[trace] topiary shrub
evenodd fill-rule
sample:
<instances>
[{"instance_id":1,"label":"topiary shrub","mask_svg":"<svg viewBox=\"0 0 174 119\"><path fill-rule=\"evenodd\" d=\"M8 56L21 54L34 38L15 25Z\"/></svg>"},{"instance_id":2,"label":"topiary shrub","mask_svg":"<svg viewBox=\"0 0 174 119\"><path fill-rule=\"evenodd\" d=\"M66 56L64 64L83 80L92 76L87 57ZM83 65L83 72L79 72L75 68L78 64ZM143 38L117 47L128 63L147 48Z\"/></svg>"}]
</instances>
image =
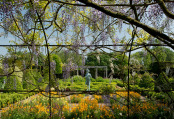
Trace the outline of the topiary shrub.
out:
<instances>
[{"instance_id":1,"label":"topiary shrub","mask_svg":"<svg viewBox=\"0 0 174 119\"><path fill-rule=\"evenodd\" d=\"M53 55L52 57L56 64L55 74L56 73L57 74L61 74L62 72L62 62L59 56L57 55Z\"/></svg>"},{"instance_id":2,"label":"topiary shrub","mask_svg":"<svg viewBox=\"0 0 174 119\"><path fill-rule=\"evenodd\" d=\"M43 86L44 84L44 82L43 84L44 80L41 74L39 74L41 73L36 70L38 69L33 69L32 71L32 75L35 80L37 86Z\"/></svg>"},{"instance_id":3,"label":"topiary shrub","mask_svg":"<svg viewBox=\"0 0 174 119\"><path fill-rule=\"evenodd\" d=\"M125 87L124 86L123 82L117 82L117 86L121 87Z\"/></svg>"},{"instance_id":4,"label":"topiary shrub","mask_svg":"<svg viewBox=\"0 0 174 119\"><path fill-rule=\"evenodd\" d=\"M5 77L4 75L4 77L0 77L0 89L4 89L5 83L4 85L4 80L6 80Z\"/></svg>"},{"instance_id":5,"label":"topiary shrub","mask_svg":"<svg viewBox=\"0 0 174 119\"><path fill-rule=\"evenodd\" d=\"M32 69L28 69L24 71L23 82L23 88L26 89L34 89L36 86L35 87L36 83L36 82L33 76L33 74L34 74Z\"/></svg>"},{"instance_id":6,"label":"topiary shrub","mask_svg":"<svg viewBox=\"0 0 174 119\"><path fill-rule=\"evenodd\" d=\"M97 77L96 80L96 82L104 82L104 79L101 77Z\"/></svg>"},{"instance_id":7,"label":"topiary shrub","mask_svg":"<svg viewBox=\"0 0 174 119\"><path fill-rule=\"evenodd\" d=\"M154 86L154 80L151 75L147 72L145 72L142 76L142 77L139 84L140 87L149 88L153 88Z\"/></svg>"},{"instance_id":8,"label":"topiary shrub","mask_svg":"<svg viewBox=\"0 0 174 119\"><path fill-rule=\"evenodd\" d=\"M85 78L81 76L77 75L76 75L71 78L71 82L85 82Z\"/></svg>"},{"instance_id":9,"label":"topiary shrub","mask_svg":"<svg viewBox=\"0 0 174 119\"><path fill-rule=\"evenodd\" d=\"M96 82L96 79L92 78L91 77L91 82Z\"/></svg>"},{"instance_id":10,"label":"topiary shrub","mask_svg":"<svg viewBox=\"0 0 174 119\"><path fill-rule=\"evenodd\" d=\"M9 76L6 80L6 81L4 89L10 90L8 89L15 90L22 90L23 89L22 84L19 80L17 76Z\"/></svg>"},{"instance_id":11,"label":"topiary shrub","mask_svg":"<svg viewBox=\"0 0 174 119\"><path fill-rule=\"evenodd\" d=\"M20 70L17 66L15 66L14 71L11 75L5 78L6 79L5 83L6 81L4 88L5 89L21 90L23 89L22 82L23 72L21 71Z\"/></svg>"},{"instance_id":12,"label":"topiary shrub","mask_svg":"<svg viewBox=\"0 0 174 119\"><path fill-rule=\"evenodd\" d=\"M102 85L100 89L100 92L103 94L107 94L105 95L112 93L114 93L116 89L116 86L115 85L105 84L107 85Z\"/></svg>"}]
</instances>

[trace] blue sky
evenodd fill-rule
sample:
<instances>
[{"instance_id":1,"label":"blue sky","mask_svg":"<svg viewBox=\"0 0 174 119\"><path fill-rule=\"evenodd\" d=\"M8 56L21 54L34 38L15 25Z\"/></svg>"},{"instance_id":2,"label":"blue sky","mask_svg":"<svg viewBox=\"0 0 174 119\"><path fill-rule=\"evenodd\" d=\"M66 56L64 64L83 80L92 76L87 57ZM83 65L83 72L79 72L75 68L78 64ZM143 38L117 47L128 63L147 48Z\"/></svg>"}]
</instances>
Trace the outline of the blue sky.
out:
<instances>
[{"instance_id":1,"label":"blue sky","mask_svg":"<svg viewBox=\"0 0 174 119\"><path fill-rule=\"evenodd\" d=\"M9 45L14 43L10 43L11 40L14 41L19 39L15 38L15 36L14 36L9 33L7 37L1 36L0 39L0 45ZM53 37L52 37L48 40L49 44L55 44L56 46L56 38L57 34L54 34ZM125 27L123 27L122 32L115 34L118 36L116 37L122 38L125 34L127 28ZM0 55L5 55L7 53L7 49L4 47L0 47ZM88 42L89 41L91 41L94 39L90 36L86 38ZM59 33L58 37L61 39L64 39L64 36ZM2 29L0 29L0 33L2 33L5 31ZM68 33L68 35L72 36L72 33ZM51 31L47 31L48 35L50 32ZM98 34L93 34L96 36L99 34L97 33ZM70 36L69 39L71 38ZM110 44L112 43L107 43ZM71 27L70 29L72 29Z\"/></svg>"}]
</instances>

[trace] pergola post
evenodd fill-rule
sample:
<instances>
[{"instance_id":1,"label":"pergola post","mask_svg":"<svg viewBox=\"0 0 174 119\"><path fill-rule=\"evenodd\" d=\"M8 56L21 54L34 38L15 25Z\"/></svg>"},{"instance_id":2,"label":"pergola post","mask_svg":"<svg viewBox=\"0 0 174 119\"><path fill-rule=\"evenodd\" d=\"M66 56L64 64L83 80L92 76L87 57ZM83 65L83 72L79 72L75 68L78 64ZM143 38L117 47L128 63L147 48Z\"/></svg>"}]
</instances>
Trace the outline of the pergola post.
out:
<instances>
[{"instance_id":1,"label":"pergola post","mask_svg":"<svg viewBox=\"0 0 174 119\"><path fill-rule=\"evenodd\" d=\"M107 79L108 75L107 72L108 74L107 70L107 66L106 68L106 77Z\"/></svg>"},{"instance_id":2,"label":"pergola post","mask_svg":"<svg viewBox=\"0 0 174 119\"><path fill-rule=\"evenodd\" d=\"M79 70L77 68L77 75L79 75Z\"/></svg>"},{"instance_id":3,"label":"pergola post","mask_svg":"<svg viewBox=\"0 0 174 119\"><path fill-rule=\"evenodd\" d=\"M98 76L98 68L96 68L95 71L95 80Z\"/></svg>"}]
</instances>

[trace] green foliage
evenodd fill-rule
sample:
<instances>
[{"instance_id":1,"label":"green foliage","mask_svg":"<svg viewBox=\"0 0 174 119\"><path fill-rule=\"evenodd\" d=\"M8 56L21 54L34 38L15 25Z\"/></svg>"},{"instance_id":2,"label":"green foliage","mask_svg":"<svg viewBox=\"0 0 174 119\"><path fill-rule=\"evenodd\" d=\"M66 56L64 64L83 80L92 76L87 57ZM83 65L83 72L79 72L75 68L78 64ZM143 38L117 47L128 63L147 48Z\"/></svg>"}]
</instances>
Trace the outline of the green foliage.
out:
<instances>
[{"instance_id":1,"label":"green foliage","mask_svg":"<svg viewBox=\"0 0 174 119\"><path fill-rule=\"evenodd\" d=\"M114 93L116 89L116 85L115 85L107 84L109 85L104 85L100 88L100 92L103 94L107 94Z\"/></svg>"},{"instance_id":2,"label":"green foliage","mask_svg":"<svg viewBox=\"0 0 174 119\"><path fill-rule=\"evenodd\" d=\"M84 85L80 85L74 84L72 85L71 85L70 89L74 91L83 91L87 89L88 88Z\"/></svg>"},{"instance_id":3,"label":"green foliage","mask_svg":"<svg viewBox=\"0 0 174 119\"><path fill-rule=\"evenodd\" d=\"M171 84L172 88L173 91L174 89L174 78L169 78L169 83Z\"/></svg>"},{"instance_id":4,"label":"green foliage","mask_svg":"<svg viewBox=\"0 0 174 119\"><path fill-rule=\"evenodd\" d=\"M17 90L22 90L23 89L21 81L19 80L17 76L9 76L8 78L7 76L6 83L4 89L10 90L8 89Z\"/></svg>"},{"instance_id":5,"label":"green foliage","mask_svg":"<svg viewBox=\"0 0 174 119\"><path fill-rule=\"evenodd\" d=\"M153 88L154 84L154 81L151 75L147 72L146 72L142 75L139 85L140 87L149 88Z\"/></svg>"},{"instance_id":6,"label":"green foliage","mask_svg":"<svg viewBox=\"0 0 174 119\"><path fill-rule=\"evenodd\" d=\"M72 77L71 80L73 82L85 82L85 78L81 76L77 75L76 75Z\"/></svg>"},{"instance_id":7,"label":"green foliage","mask_svg":"<svg viewBox=\"0 0 174 119\"><path fill-rule=\"evenodd\" d=\"M96 80L96 82L104 82L104 79L101 77L97 77Z\"/></svg>"},{"instance_id":8,"label":"green foliage","mask_svg":"<svg viewBox=\"0 0 174 119\"><path fill-rule=\"evenodd\" d=\"M120 87L124 87L125 85L124 86L123 82L119 82L116 84Z\"/></svg>"},{"instance_id":9,"label":"green foliage","mask_svg":"<svg viewBox=\"0 0 174 119\"><path fill-rule=\"evenodd\" d=\"M55 50L56 54L57 55L62 57L60 57L62 62L63 63L67 64L70 62L67 60L72 59L71 61L75 64L78 64L76 65L81 66L82 64L82 56L75 52L71 50L68 51L68 52L64 50L59 51L58 54Z\"/></svg>"},{"instance_id":10,"label":"green foliage","mask_svg":"<svg viewBox=\"0 0 174 119\"><path fill-rule=\"evenodd\" d=\"M96 79L92 78L91 77L91 82L96 82Z\"/></svg>"},{"instance_id":11,"label":"green foliage","mask_svg":"<svg viewBox=\"0 0 174 119\"><path fill-rule=\"evenodd\" d=\"M86 64L84 65L91 66L107 66L108 70L108 73L112 72L111 71L111 62L113 63L114 67L114 75L115 75L120 78L121 76L122 78L127 74L127 70L124 69L127 69L127 56L120 53L114 53L112 52L113 53L98 52L100 53L96 52L91 52L87 54ZM105 69L101 69L103 68L99 69L98 70L98 75L100 76L104 76ZM91 69L91 73L92 77L95 77L95 69ZM100 58L100 63L97 59L96 55L98 55Z\"/></svg>"},{"instance_id":12,"label":"green foliage","mask_svg":"<svg viewBox=\"0 0 174 119\"><path fill-rule=\"evenodd\" d=\"M149 69L150 67L149 66L152 62L151 56L148 52L147 55L144 55L144 52L147 52L143 50L138 52L137 52L133 54L132 54L131 58L133 58L139 61L139 62L145 69Z\"/></svg>"},{"instance_id":13,"label":"green foliage","mask_svg":"<svg viewBox=\"0 0 174 119\"><path fill-rule=\"evenodd\" d=\"M17 93L1 93L0 98L0 109L6 107L10 105L8 104L12 104L19 101L29 97L30 96L36 93L19 94Z\"/></svg>"},{"instance_id":14,"label":"green foliage","mask_svg":"<svg viewBox=\"0 0 174 119\"><path fill-rule=\"evenodd\" d=\"M15 76L19 78L16 78L21 82L22 82L23 74L23 73L16 65L15 67L15 71L14 69L15 72L11 75L17 75Z\"/></svg>"},{"instance_id":15,"label":"green foliage","mask_svg":"<svg viewBox=\"0 0 174 119\"><path fill-rule=\"evenodd\" d=\"M132 58L134 58L138 60L143 67L147 69L151 69L153 71L151 72L158 73L159 73L159 69L157 65L158 64L154 64L153 68L151 64L155 62L156 62L156 60L153 56L153 55L148 52L147 53L145 56L144 53L146 51L140 51L135 53L132 56ZM174 60L174 52L168 48L157 46L153 46L150 50L158 59L159 62L173 62ZM158 71L156 71L157 69Z\"/></svg>"},{"instance_id":16,"label":"green foliage","mask_svg":"<svg viewBox=\"0 0 174 119\"><path fill-rule=\"evenodd\" d=\"M5 87L4 82L5 77L0 77L0 89L4 89L4 85Z\"/></svg>"},{"instance_id":17,"label":"green foliage","mask_svg":"<svg viewBox=\"0 0 174 119\"><path fill-rule=\"evenodd\" d=\"M51 71L50 75L51 73L50 77L51 75L51 82L50 80L51 86L51 87L55 87L53 86L57 85L57 80L59 79L56 79L56 75L54 74L61 74L62 72L62 63L60 57L54 54L52 55L50 60L53 61L55 61L56 65L55 72L51 69L50 71ZM49 82L49 72L48 61L47 59L46 64L43 68L43 78L44 80L42 81L47 82Z\"/></svg>"},{"instance_id":18,"label":"green foliage","mask_svg":"<svg viewBox=\"0 0 174 119\"><path fill-rule=\"evenodd\" d=\"M9 89L22 90L23 89L22 84L22 82L23 72L21 71L20 70L16 65L14 71L10 76L9 76L4 79L6 79L6 83L4 89Z\"/></svg>"},{"instance_id":19,"label":"green foliage","mask_svg":"<svg viewBox=\"0 0 174 119\"><path fill-rule=\"evenodd\" d=\"M153 46L151 50L154 54L155 56L156 54L156 58L157 57L159 62L167 61L169 59L166 59L166 58L168 54L165 54L168 52L163 52L167 49L163 47L161 47L157 46L159 47L155 46L154 47Z\"/></svg>"},{"instance_id":20,"label":"green foliage","mask_svg":"<svg viewBox=\"0 0 174 119\"><path fill-rule=\"evenodd\" d=\"M75 76L70 79L66 79L66 81L60 80L58 80L59 88L60 90L64 90L68 89L78 91L83 91L87 89L87 86L85 84L85 78L84 78L80 76L81 77ZM90 89L93 91L99 91L101 88L102 87L106 85L111 85L116 86L116 83L114 82L109 83L109 79L105 79L104 82L92 82L91 80ZM75 78L75 80L72 84L72 79Z\"/></svg>"},{"instance_id":21,"label":"green foliage","mask_svg":"<svg viewBox=\"0 0 174 119\"><path fill-rule=\"evenodd\" d=\"M38 86L42 86L44 83L44 81L42 76L40 72L39 73L37 69L32 69L32 76L35 80L36 85ZM38 81L41 77L42 81L40 82Z\"/></svg>"},{"instance_id":22,"label":"green foliage","mask_svg":"<svg viewBox=\"0 0 174 119\"><path fill-rule=\"evenodd\" d=\"M87 54L87 58L85 63L87 63L84 65L93 66L105 66L109 67L110 63L109 61L110 57L109 54L108 54L101 52L100 53L98 56L100 57L100 62L98 61L96 56L97 52L92 52ZM103 74L105 73L103 73L105 70L101 68L102 69L98 69L98 75L101 76L105 76ZM90 70L92 77L95 77L95 69L90 69ZM107 70L110 71L110 68Z\"/></svg>"},{"instance_id":23,"label":"green foliage","mask_svg":"<svg viewBox=\"0 0 174 119\"><path fill-rule=\"evenodd\" d=\"M36 82L34 76L34 71L32 69L28 69L24 71L23 82L23 88L26 89L34 89L36 86Z\"/></svg>"},{"instance_id":24,"label":"green foliage","mask_svg":"<svg viewBox=\"0 0 174 119\"><path fill-rule=\"evenodd\" d=\"M43 77L45 82L49 82L49 70L48 66L44 66L43 71Z\"/></svg>"},{"instance_id":25,"label":"green foliage","mask_svg":"<svg viewBox=\"0 0 174 119\"><path fill-rule=\"evenodd\" d=\"M127 74L127 70L128 58L126 55L122 54L118 54L113 58L117 59L113 61L114 65L116 66L114 70L117 75L118 78L122 79L127 76L128 72Z\"/></svg>"},{"instance_id":26,"label":"green foliage","mask_svg":"<svg viewBox=\"0 0 174 119\"><path fill-rule=\"evenodd\" d=\"M132 78L132 84L136 85L140 85L139 84L141 80L142 75L137 73L135 73L135 74Z\"/></svg>"},{"instance_id":27,"label":"green foliage","mask_svg":"<svg viewBox=\"0 0 174 119\"><path fill-rule=\"evenodd\" d=\"M155 89L156 91L160 91L171 90L172 88L172 86L168 78L165 73L161 72L163 73L160 73L160 75L158 77L155 81Z\"/></svg>"},{"instance_id":28,"label":"green foliage","mask_svg":"<svg viewBox=\"0 0 174 119\"><path fill-rule=\"evenodd\" d=\"M59 56L54 54L53 56L52 54L52 57L56 64L56 70L55 68L56 72L54 73L58 74L61 74L62 72L62 62Z\"/></svg>"}]
</instances>

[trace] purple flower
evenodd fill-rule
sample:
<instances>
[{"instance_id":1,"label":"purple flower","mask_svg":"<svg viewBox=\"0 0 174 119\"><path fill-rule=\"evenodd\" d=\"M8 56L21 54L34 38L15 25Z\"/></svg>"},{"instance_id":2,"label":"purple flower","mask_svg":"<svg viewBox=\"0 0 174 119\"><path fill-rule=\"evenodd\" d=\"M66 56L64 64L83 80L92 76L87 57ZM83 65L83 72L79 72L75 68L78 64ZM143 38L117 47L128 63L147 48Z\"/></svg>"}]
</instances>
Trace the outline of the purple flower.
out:
<instances>
[{"instance_id":1,"label":"purple flower","mask_svg":"<svg viewBox=\"0 0 174 119\"><path fill-rule=\"evenodd\" d=\"M113 41L113 45L114 45L113 47L116 51L117 49L116 43L117 44L119 40L119 39L115 34Z\"/></svg>"},{"instance_id":2,"label":"purple flower","mask_svg":"<svg viewBox=\"0 0 174 119\"><path fill-rule=\"evenodd\" d=\"M42 82L42 79L44 78L40 78L39 77L38 82Z\"/></svg>"},{"instance_id":3,"label":"purple flower","mask_svg":"<svg viewBox=\"0 0 174 119\"><path fill-rule=\"evenodd\" d=\"M51 70L52 68L55 72L56 67L56 63L53 61L51 63L50 61Z\"/></svg>"},{"instance_id":4,"label":"purple flower","mask_svg":"<svg viewBox=\"0 0 174 119\"><path fill-rule=\"evenodd\" d=\"M158 4L154 4L156 5L151 5L149 8L149 18L151 19L155 17L155 18L162 17L163 12Z\"/></svg>"},{"instance_id":5,"label":"purple flower","mask_svg":"<svg viewBox=\"0 0 174 119\"><path fill-rule=\"evenodd\" d=\"M11 1L2 0L0 3L0 18L2 22L3 20L3 26L5 27L4 31L5 29L5 33L8 33L6 29L9 29L10 25L13 23L13 19L11 18L14 13L15 15L15 11L17 13L22 10L20 9L21 5L22 3L23 5L23 0L19 0Z\"/></svg>"},{"instance_id":6,"label":"purple flower","mask_svg":"<svg viewBox=\"0 0 174 119\"><path fill-rule=\"evenodd\" d=\"M78 24L78 21L75 19L74 18L73 23L74 28L75 30Z\"/></svg>"},{"instance_id":7,"label":"purple flower","mask_svg":"<svg viewBox=\"0 0 174 119\"><path fill-rule=\"evenodd\" d=\"M81 71L81 75L84 76L84 69L83 68L79 71Z\"/></svg>"},{"instance_id":8,"label":"purple flower","mask_svg":"<svg viewBox=\"0 0 174 119\"><path fill-rule=\"evenodd\" d=\"M80 31L85 32L85 24L82 24L80 27Z\"/></svg>"},{"instance_id":9,"label":"purple flower","mask_svg":"<svg viewBox=\"0 0 174 119\"><path fill-rule=\"evenodd\" d=\"M102 97L104 101L104 103L110 103L110 95L103 95Z\"/></svg>"},{"instance_id":10,"label":"purple flower","mask_svg":"<svg viewBox=\"0 0 174 119\"><path fill-rule=\"evenodd\" d=\"M7 62L9 60L6 58L5 57L2 63L3 63L3 71L6 76L8 74L8 70L9 66Z\"/></svg>"},{"instance_id":11,"label":"purple flower","mask_svg":"<svg viewBox=\"0 0 174 119\"><path fill-rule=\"evenodd\" d=\"M133 2L132 0L133 4L136 4L142 1L140 0L133 0Z\"/></svg>"},{"instance_id":12,"label":"purple flower","mask_svg":"<svg viewBox=\"0 0 174 119\"><path fill-rule=\"evenodd\" d=\"M97 41L99 44L100 40L104 46L105 43L108 39L108 33L107 35L106 31L103 31L100 36L98 41Z\"/></svg>"}]
</instances>

